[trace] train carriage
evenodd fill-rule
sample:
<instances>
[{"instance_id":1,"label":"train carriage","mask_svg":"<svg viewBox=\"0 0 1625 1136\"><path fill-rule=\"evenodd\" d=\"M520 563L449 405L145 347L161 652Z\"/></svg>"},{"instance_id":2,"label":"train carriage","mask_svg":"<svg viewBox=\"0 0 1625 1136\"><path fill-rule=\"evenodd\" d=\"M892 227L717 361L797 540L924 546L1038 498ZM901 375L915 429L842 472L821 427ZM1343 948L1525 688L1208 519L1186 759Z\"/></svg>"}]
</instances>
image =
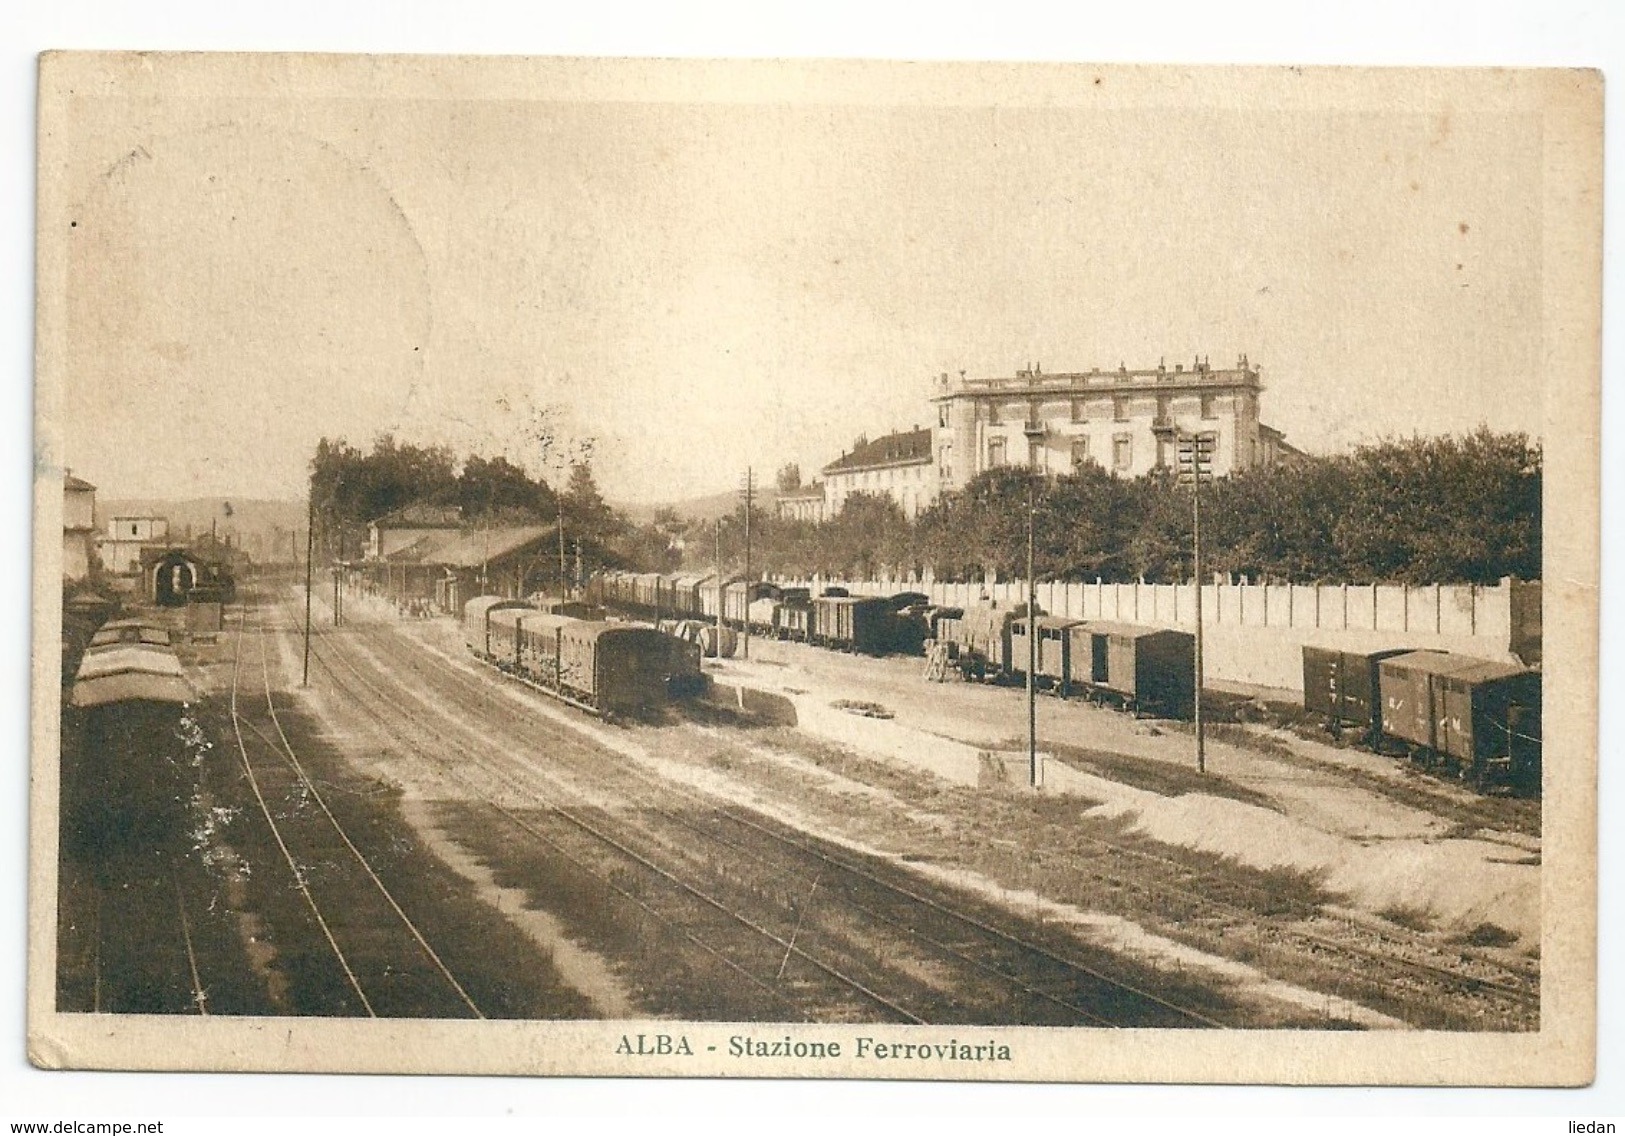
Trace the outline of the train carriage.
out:
<instances>
[{"instance_id":1,"label":"train carriage","mask_svg":"<svg viewBox=\"0 0 1625 1136\"><path fill-rule=\"evenodd\" d=\"M690 573L676 575L670 579L671 609L669 615L674 618L697 618L704 613L701 598L701 589L715 579L712 573Z\"/></svg>"},{"instance_id":2,"label":"train carriage","mask_svg":"<svg viewBox=\"0 0 1625 1136\"><path fill-rule=\"evenodd\" d=\"M1069 686L1071 671L1071 647L1073 638L1069 630L1082 622L1065 617L1041 615L1031 622L1036 623L1038 635L1036 678L1065 689ZM1030 648L1028 641L1030 619L1022 617L1012 621L1010 628L1010 670L1015 674L1026 675Z\"/></svg>"},{"instance_id":3,"label":"train carriage","mask_svg":"<svg viewBox=\"0 0 1625 1136\"><path fill-rule=\"evenodd\" d=\"M886 600L878 597L826 596L813 600L811 635L814 643L854 652L879 655L887 652L891 644L891 611Z\"/></svg>"},{"instance_id":4,"label":"train carriage","mask_svg":"<svg viewBox=\"0 0 1625 1136\"><path fill-rule=\"evenodd\" d=\"M810 590L806 588L787 588L782 590L773 612L772 632L777 638L804 641L810 640L812 623L812 601Z\"/></svg>"},{"instance_id":5,"label":"train carriage","mask_svg":"<svg viewBox=\"0 0 1625 1136\"><path fill-rule=\"evenodd\" d=\"M63 753L63 840L76 855L107 857L174 847L184 838L187 806L196 785L195 753L188 748L182 726L194 691L162 628L135 619L103 626L102 642L82 655L68 694Z\"/></svg>"},{"instance_id":6,"label":"train carriage","mask_svg":"<svg viewBox=\"0 0 1625 1136\"><path fill-rule=\"evenodd\" d=\"M1541 696L1540 675L1521 666L1431 651L1413 651L1386 658L1378 665L1383 738L1397 741L1425 760L1449 765L1479 785L1502 781L1528 790L1538 787L1541 756L1540 730Z\"/></svg>"},{"instance_id":7,"label":"train carriage","mask_svg":"<svg viewBox=\"0 0 1625 1136\"><path fill-rule=\"evenodd\" d=\"M1067 677L1068 689L1084 689L1119 700L1130 710L1152 709L1177 719L1193 716L1195 695L1194 666L1194 637L1187 632L1111 621L1086 621L1070 626L1070 671Z\"/></svg>"},{"instance_id":8,"label":"train carriage","mask_svg":"<svg viewBox=\"0 0 1625 1136\"><path fill-rule=\"evenodd\" d=\"M671 698L694 694L703 686L698 645L645 625L587 620L539 610L520 601L502 601L495 597L480 597L465 606L465 636L477 655L482 641L476 629L483 618L485 628L482 657L569 702L606 715L639 715L662 705Z\"/></svg>"},{"instance_id":9,"label":"train carriage","mask_svg":"<svg viewBox=\"0 0 1625 1136\"><path fill-rule=\"evenodd\" d=\"M122 644L141 644L169 649L172 645L172 637L167 627L149 620L132 618L111 621L102 625L93 632L86 650L99 650Z\"/></svg>"},{"instance_id":10,"label":"train carriage","mask_svg":"<svg viewBox=\"0 0 1625 1136\"><path fill-rule=\"evenodd\" d=\"M483 595L472 598L463 607L463 630L465 643L476 656L486 659L495 658L500 653L493 645L493 627L491 616L495 611L528 609L531 605L525 601L493 595ZM512 633L511 627L505 623L510 637Z\"/></svg>"},{"instance_id":11,"label":"train carriage","mask_svg":"<svg viewBox=\"0 0 1625 1136\"><path fill-rule=\"evenodd\" d=\"M1406 653L1405 649L1386 649L1368 652L1342 651L1325 647L1305 646L1303 650L1304 704L1306 710L1324 716L1335 730L1349 725L1359 730L1368 742L1376 742L1382 726L1382 707L1378 692L1379 665L1384 659Z\"/></svg>"},{"instance_id":12,"label":"train carriage","mask_svg":"<svg viewBox=\"0 0 1625 1136\"><path fill-rule=\"evenodd\" d=\"M961 671L968 677L982 678L991 675L997 678L1010 670L1012 625L1018 616L1017 609L977 605L965 608L959 617L945 616L938 621L938 639L953 645Z\"/></svg>"}]
</instances>

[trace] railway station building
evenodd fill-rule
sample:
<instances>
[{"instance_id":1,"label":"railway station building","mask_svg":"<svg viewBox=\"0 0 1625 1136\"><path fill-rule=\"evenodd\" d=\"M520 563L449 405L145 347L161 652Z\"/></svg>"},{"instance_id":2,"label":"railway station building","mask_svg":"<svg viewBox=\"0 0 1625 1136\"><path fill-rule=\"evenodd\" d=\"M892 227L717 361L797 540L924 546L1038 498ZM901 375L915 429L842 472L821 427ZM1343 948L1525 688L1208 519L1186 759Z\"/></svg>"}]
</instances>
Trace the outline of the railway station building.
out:
<instances>
[{"instance_id":1,"label":"railway station building","mask_svg":"<svg viewBox=\"0 0 1625 1136\"><path fill-rule=\"evenodd\" d=\"M1037 362L1011 376L952 380L945 372L937 380L936 419L931 438L934 476L943 491L960 489L980 473L997 467L1018 466L1057 476L1094 463L1121 477L1135 477L1176 463L1175 433L1206 435L1214 440L1213 473L1219 476L1270 464L1298 451L1287 445L1281 432L1259 422L1260 371L1243 354L1231 368L1214 369L1206 358L1152 368L1045 373Z\"/></svg>"}]
</instances>

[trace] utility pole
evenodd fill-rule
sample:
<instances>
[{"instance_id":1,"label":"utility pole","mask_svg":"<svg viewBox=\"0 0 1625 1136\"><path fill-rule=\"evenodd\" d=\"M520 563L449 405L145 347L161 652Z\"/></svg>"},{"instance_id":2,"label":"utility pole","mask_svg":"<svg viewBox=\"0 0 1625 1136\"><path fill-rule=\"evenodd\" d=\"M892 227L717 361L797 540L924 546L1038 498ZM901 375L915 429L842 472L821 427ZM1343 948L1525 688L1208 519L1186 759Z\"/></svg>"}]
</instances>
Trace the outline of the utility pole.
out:
<instances>
[{"instance_id":1,"label":"utility pole","mask_svg":"<svg viewBox=\"0 0 1625 1136\"><path fill-rule=\"evenodd\" d=\"M560 599L568 599L567 579L566 546L564 528L564 501L562 488L557 497L558 504L557 527L560 582Z\"/></svg>"},{"instance_id":2,"label":"utility pole","mask_svg":"<svg viewBox=\"0 0 1625 1136\"><path fill-rule=\"evenodd\" d=\"M305 586L305 613L302 687L308 687L311 626L311 611L313 576L315 508L314 501L314 492L309 492L307 512L307 544Z\"/></svg>"},{"instance_id":3,"label":"utility pole","mask_svg":"<svg viewBox=\"0 0 1625 1136\"><path fill-rule=\"evenodd\" d=\"M1205 774L1205 723L1203 703L1204 677L1203 643L1204 637L1201 537L1201 487L1206 482L1211 481L1214 438L1211 433L1183 433L1170 425L1158 432L1159 439L1176 441L1177 447L1177 476L1181 483L1190 485L1192 493L1193 541L1193 559L1192 568L1195 588L1194 683L1194 716L1197 771Z\"/></svg>"},{"instance_id":4,"label":"utility pole","mask_svg":"<svg viewBox=\"0 0 1625 1136\"><path fill-rule=\"evenodd\" d=\"M1030 787L1037 789L1039 785L1039 774L1036 741L1036 686L1037 648L1039 629L1036 613L1035 594L1035 471L1029 469L1027 480L1026 513L1026 553L1028 658L1026 674L1029 774Z\"/></svg>"},{"instance_id":5,"label":"utility pole","mask_svg":"<svg viewBox=\"0 0 1625 1136\"><path fill-rule=\"evenodd\" d=\"M750 655L750 632L749 609L752 579L751 568L751 515L753 503L753 469L748 466L744 493L745 511L744 529L745 547L744 569L745 583L744 597L745 603L743 637L743 657L748 660Z\"/></svg>"},{"instance_id":6,"label":"utility pole","mask_svg":"<svg viewBox=\"0 0 1625 1136\"><path fill-rule=\"evenodd\" d=\"M723 626L723 608L725 597L723 587L722 562L720 548L721 518L719 517L714 528L714 552L716 591L716 658L721 658L721 645Z\"/></svg>"}]
</instances>

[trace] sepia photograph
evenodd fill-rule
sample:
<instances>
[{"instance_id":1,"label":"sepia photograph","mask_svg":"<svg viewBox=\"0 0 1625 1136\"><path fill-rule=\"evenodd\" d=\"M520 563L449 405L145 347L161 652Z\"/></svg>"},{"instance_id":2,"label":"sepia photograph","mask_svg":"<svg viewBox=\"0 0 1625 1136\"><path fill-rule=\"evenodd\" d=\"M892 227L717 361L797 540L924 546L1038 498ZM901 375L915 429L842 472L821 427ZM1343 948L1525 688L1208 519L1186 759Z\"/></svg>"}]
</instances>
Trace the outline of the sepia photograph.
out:
<instances>
[{"instance_id":1,"label":"sepia photograph","mask_svg":"<svg viewBox=\"0 0 1625 1136\"><path fill-rule=\"evenodd\" d=\"M29 1058L40 1067L971 1080L1578 1085L1595 1065L1602 77L1584 70L1414 70L84 52L40 58Z\"/></svg>"}]
</instances>

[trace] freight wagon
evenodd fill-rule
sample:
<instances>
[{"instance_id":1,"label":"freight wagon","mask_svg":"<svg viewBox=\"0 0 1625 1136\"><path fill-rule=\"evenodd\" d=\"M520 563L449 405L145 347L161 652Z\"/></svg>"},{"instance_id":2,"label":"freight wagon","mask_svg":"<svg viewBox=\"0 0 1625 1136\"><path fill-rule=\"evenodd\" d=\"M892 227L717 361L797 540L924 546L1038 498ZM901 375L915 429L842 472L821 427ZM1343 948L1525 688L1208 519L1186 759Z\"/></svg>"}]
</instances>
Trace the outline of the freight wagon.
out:
<instances>
[{"instance_id":1,"label":"freight wagon","mask_svg":"<svg viewBox=\"0 0 1625 1136\"><path fill-rule=\"evenodd\" d=\"M1186 632L1108 621L1086 621L1067 628L1071 640L1067 684L1070 690L1082 689L1094 696L1111 698L1133 712L1150 709L1172 718L1191 718L1195 705L1194 637Z\"/></svg>"},{"instance_id":2,"label":"freight wagon","mask_svg":"<svg viewBox=\"0 0 1625 1136\"><path fill-rule=\"evenodd\" d=\"M1541 756L1541 676L1520 666L1431 651L1414 651L1389 657L1378 664L1383 748L1398 747L1430 765L1444 765L1479 787L1502 783L1531 792L1539 787Z\"/></svg>"},{"instance_id":3,"label":"freight wagon","mask_svg":"<svg viewBox=\"0 0 1625 1136\"><path fill-rule=\"evenodd\" d=\"M1336 731L1347 725L1356 728L1368 744L1375 744L1382 728L1382 705L1378 694L1379 664L1385 659L1407 652L1403 649L1388 649L1366 652L1342 651L1330 648L1305 646L1303 650L1304 706L1307 711L1323 715Z\"/></svg>"}]
</instances>

